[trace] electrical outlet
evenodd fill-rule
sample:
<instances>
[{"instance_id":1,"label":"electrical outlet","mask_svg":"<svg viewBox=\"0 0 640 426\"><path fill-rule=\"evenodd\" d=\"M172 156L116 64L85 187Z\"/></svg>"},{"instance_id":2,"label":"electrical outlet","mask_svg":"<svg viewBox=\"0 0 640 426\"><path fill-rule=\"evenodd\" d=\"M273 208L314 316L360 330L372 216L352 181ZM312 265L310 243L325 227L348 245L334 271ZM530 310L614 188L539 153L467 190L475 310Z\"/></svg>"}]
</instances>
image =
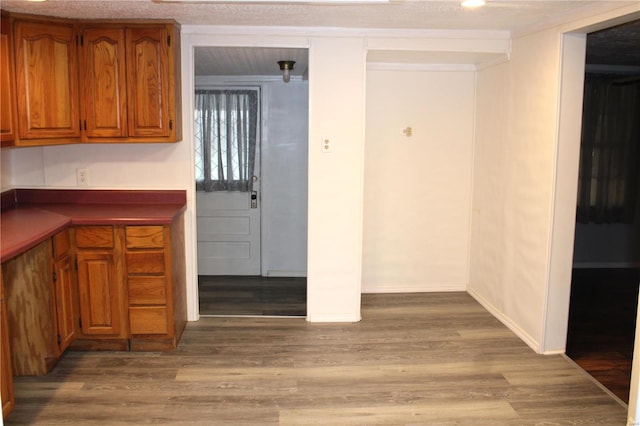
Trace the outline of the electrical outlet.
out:
<instances>
[{"instance_id":1,"label":"electrical outlet","mask_svg":"<svg viewBox=\"0 0 640 426\"><path fill-rule=\"evenodd\" d=\"M83 187L87 187L89 184L88 180L89 178L88 173L88 169L84 168L77 168L76 171L77 186Z\"/></svg>"},{"instance_id":2,"label":"electrical outlet","mask_svg":"<svg viewBox=\"0 0 640 426\"><path fill-rule=\"evenodd\" d=\"M328 138L324 138L323 136L322 141L322 153L330 153L332 150L332 143L330 139Z\"/></svg>"}]
</instances>

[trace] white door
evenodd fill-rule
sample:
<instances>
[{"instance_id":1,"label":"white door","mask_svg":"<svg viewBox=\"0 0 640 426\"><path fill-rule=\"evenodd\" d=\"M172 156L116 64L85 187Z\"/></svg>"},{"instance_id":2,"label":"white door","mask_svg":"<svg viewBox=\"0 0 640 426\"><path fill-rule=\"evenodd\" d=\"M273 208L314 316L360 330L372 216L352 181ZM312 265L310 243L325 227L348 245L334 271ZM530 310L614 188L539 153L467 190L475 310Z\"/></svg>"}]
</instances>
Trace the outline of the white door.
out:
<instances>
[{"instance_id":1,"label":"white door","mask_svg":"<svg viewBox=\"0 0 640 426\"><path fill-rule=\"evenodd\" d=\"M198 275L261 275L260 245L261 231L260 227L261 209L259 200L260 182L260 97L258 88L238 89L237 93L232 93L234 89L211 89L196 92L195 124L196 154L196 181L201 183L197 186L210 188L212 192L196 191ZM250 192L239 192L240 187L246 189L247 179L253 181ZM249 140L252 130L254 125L255 148ZM216 190L222 188L238 188L233 191ZM249 163L252 155L254 159L252 168Z\"/></svg>"},{"instance_id":2,"label":"white door","mask_svg":"<svg viewBox=\"0 0 640 426\"><path fill-rule=\"evenodd\" d=\"M253 192L196 192L198 240L197 244L198 258L198 275L261 275L260 246L260 222L259 175L255 174ZM259 161L256 161L256 168L255 173L259 173Z\"/></svg>"}]
</instances>

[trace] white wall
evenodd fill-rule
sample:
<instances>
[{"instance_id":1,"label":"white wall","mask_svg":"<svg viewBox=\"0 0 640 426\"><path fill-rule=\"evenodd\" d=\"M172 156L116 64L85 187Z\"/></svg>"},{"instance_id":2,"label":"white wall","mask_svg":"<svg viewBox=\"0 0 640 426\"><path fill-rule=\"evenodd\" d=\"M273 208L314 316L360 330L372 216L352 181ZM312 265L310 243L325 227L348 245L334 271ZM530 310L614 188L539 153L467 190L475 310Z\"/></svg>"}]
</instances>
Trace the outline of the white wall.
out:
<instances>
[{"instance_id":1,"label":"white wall","mask_svg":"<svg viewBox=\"0 0 640 426\"><path fill-rule=\"evenodd\" d=\"M364 42L361 38L328 38L312 37L310 45L309 66L309 88L310 110L309 132L308 255L307 316L310 321L360 321L360 311L362 248L364 129L365 63ZM332 153L321 152L322 141L327 138L332 142Z\"/></svg>"},{"instance_id":2,"label":"white wall","mask_svg":"<svg viewBox=\"0 0 640 426\"><path fill-rule=\"evenodd\" d=\"M548 353L563 352L565 345L574 233L577 174L577 150L579 139L582 92L580 88L584 70L584 33L632 19L623 15L639 12L640 6L627 6L590 16L554 28L514 38L510 62L479 70L478 81L470 276L469 292L524 340L536 351ZM578 34L564 34L575 30Z\"/></svg>"},{"instance_id":3,"label":"white wall","mask_svg":"<svg viewBox=\"0 0 640 426\"><path fill-rule=\"evenodd\" d=\"M16 148L9 150L3 150L3 154L8 153L12 166L12 186L19 187L76 188L76 168L86 168L88 172L90 189L159 189L185 189L189 168L189 158L182 150L183 143L175 144L81 144L31 148Z\"/></svg>"},{"instance_id":4,"label":"white wall","mask_svg":"<svg viewBox=\"0 0 640 426\"><path fill-rule=\"evenodd\" d=\"M475 72L457 70L453 67L448 71L367 70L363 265L362 292L465 291L468 279L468 263L475 78ZM413 136L407 137L401 131L411 126Z\"/></svg>"},{"instance_id":5,"label":"white wall","mask_svg":"<svg viewBox=\"0 0 640 426\"><path fill-rule=\"evenodd\" d=\"M511 328L533 348L538 350L541 342L547 280L551 222L551 197L553 186L555 151L556 108L558 85L559 35L554 31L546 31L513 40L511 61L478 71L477 116L475 156L470 278L469 292Z\"/></svg>"},{"instance_id":6,"label":"white wall","mask_svg":"<svg viewBox=\"0 0 640 426\"><path fill-rule=\"evenodd\" d=\"M262 158L262 248L262 274L270 276L306 276L307 266L307 190L308 138L308 82L296 79L284 84L281 80L262 84L263 109Z\"/></svg>"}]
</instances>

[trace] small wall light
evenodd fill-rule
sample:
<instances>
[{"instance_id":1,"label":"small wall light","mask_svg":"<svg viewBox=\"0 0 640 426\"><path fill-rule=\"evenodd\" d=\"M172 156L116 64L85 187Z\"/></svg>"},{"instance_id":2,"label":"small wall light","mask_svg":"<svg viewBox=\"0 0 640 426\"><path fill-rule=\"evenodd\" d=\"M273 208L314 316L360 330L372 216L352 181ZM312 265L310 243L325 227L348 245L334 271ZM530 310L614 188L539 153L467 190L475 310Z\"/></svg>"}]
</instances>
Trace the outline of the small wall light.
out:
<instances>
[{"instance_id":1,"label":"small wall light","mask_svg":"<svg viewBox=\"0 0 640 426\"><path fill-rule=\"evenodd\" d=\"M283 81L287 84L290 80L290 71L294 69L294 67L295 61L287 60L282 60L277 62L279 66L281 71L283 71Z\"/></svg>"}]
</instances>

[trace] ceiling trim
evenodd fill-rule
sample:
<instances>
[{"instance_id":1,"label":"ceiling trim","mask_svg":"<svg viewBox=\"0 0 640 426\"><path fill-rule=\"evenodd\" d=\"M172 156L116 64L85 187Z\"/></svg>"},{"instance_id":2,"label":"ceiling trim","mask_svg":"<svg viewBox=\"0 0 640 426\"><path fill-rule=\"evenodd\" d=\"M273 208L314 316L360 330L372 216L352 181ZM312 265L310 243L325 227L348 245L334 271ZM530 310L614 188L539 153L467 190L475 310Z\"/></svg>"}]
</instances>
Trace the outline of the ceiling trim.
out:
<instances>
[{"instance_id":1,"label":"ceiling trim","mask_svg":"<svg viewBox=\"0 0 640 426\"><path fill-rule=\"evenodd\" d=\"M497 40L507 40L511 38L511 32L500 30L441 30L391 29L357 28L327 27L284 27L262 26L219 26L197 25L182 25L181 34L208 35L244 35L295 36L311 37L315 36L340 37L402 38L433 39L474 39Z\"/></svg>"},{"instance_id":2,"label":"ceiling trim","mask_svg":"<svg viewBox=\"0 0 640 426\"><path fill-rule=\"evenodd\" d=\"M420 64L394 63L383 63L369 62L365 65L367 70L384 71L406 71L410 72L431 71L453 72L457 71L476 72L476 66L472 64L436 64L438 63Z\"/></svg>"}]
</instances>

